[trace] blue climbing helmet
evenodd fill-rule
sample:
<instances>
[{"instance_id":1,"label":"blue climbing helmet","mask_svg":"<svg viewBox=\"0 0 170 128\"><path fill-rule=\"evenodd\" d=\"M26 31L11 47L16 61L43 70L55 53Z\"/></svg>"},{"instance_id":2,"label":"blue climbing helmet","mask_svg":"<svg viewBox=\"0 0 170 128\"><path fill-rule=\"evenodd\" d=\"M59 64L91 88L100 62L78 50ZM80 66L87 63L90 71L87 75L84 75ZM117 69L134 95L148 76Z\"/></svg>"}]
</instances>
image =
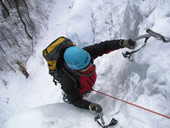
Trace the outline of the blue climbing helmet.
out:
<instances>
[{"instance_id":1,"label":"blue climbing helmet","mask_svg":"<svg viewBox=\"0 0 170 128\"><path fill-rule=\"evenodd\" d=\"M74 46L67 48L64 53L64 59L66 64L70 69L77 70L81 70L85 68L89 65L91 58L89 53L81 48Z\"/></svg>"}]
</instances>

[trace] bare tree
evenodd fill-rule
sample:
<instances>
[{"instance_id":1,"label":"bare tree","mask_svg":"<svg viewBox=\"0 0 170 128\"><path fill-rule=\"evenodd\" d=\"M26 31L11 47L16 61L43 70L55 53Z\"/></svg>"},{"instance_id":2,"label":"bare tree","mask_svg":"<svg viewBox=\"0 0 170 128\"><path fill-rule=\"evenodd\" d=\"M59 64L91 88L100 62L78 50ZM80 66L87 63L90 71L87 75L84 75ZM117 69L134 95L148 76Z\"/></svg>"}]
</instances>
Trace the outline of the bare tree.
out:
<instances>
[{"instance_id":1,"label":"bare tree","mask_svg":"<svg viewBox=\"0 0 170 128\"><path fill-rule=\"evenodd\" d=\"M6 41L9 47L12 48L12 46L9 41L4 34L0 31L0 32L2 36Z\"/></svg>"},{"instance_id":2,"label":"bare tree","mask_svg":"<svg viewBox=\"0 0 170 128\"><path fill-rule=\"evenodd\" d=\"M27 26L22 17L22 15L19 9L19 5L18 0L15 0L16 6L17 11L21 21L24 26L24 29L27 35L31 40L32 38L32 36L28 33Z\"/></svg>"},{"instance_id":3,"label":"bare tree","mask_svg":"<svg viewBox=\"0 0 170 128\"><path fill-rule=\"evenodd\" d=\"M16 45L20 48L22 47L20 46L18 41L16 37L9 31L7 32L9 32L11 37L13 41L13 43L14 41Z\"/></svg>"},{"instance_id":4,"label":"bare tree","mask_svg":"<svg viewBox=\"0 0 170 128\"><path fill-rule=\"evenodd\" d=\"M28 9L28 8L27 4L25 0L23 0L23 2L25 5L27 9Z\"/></svg>"},{"instance_id":5,"label":"bare tree","mask_svg":"<svg viewBox=\"0 0 170 128\"><path fill-rule=\"evenodd\" d=\"M16 71L4 58L3 60L6 64L12 71L16 72Z\"/></svg>"},{"instance_id":6,"label":"bare tree","mask_svg":"<svg viewBox=\"0 0 170 128\"><path fill-rule=\"evenodd\" d=\"M10 8L12 9L12 6L10 2L8 1L10 0L6 0Z\"/></svg>"},{"instance_id":7,"label":"bare tree","mask_svg":"<svg viewBox=\"0 0 170 128\"><path fill-rule=\"evenodd\" d=\"M0 0L0 2L3 8L6 12L7 13L7 17L10 17L10 14L8 8L7 8L2 0Z\"/></svg>"},{"instance_id":8,"label":"bare tree","mask_svg":"<svg viewBox=\"0 0 170 128\"><path fill-rule=\"evenodd\" d=\"M1 46L0 47L1 51L4 53L6 53Z\"/></svg>"},{"instance_id":9,"label":"bare tree","mask_svg":"<svg viewBox=\"0 0 170 128\"><path fill-rule=\"evenodd\" d=\"M41 31L41 29L44 30L42 27L47 27L43 24L46 24L45 20L46 21L48 17L48 15L44 9L44 7L43 9L44 3L40 0L26 1L28 0L0 0L0 8L2 11L3 16L4 16L1 23L0 24L0 60L1 61L0 66L0 71L7 71L11 70L15 72L16 72L18 66L19 66L19 70L24 74L26 78L30 75L28 73L26 70L24 63L26 63L29 57L34 51L34 46L37 42L36 39ZM33 18L34 15L38 16L38 18ZM16 64L16 62L18 58L20 59Z\"/></svg>"}]
</instances>

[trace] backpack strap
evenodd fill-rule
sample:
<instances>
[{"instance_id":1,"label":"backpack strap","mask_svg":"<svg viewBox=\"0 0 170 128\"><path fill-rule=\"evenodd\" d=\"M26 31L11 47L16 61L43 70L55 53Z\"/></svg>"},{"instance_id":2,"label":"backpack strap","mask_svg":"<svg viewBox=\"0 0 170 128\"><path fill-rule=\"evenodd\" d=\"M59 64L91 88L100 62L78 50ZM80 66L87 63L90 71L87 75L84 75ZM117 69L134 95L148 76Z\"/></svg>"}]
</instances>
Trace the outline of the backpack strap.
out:
<instances>
[{"instance_id":1,"label":"backpack strap","mask_svg":"<svg viewBox=\"0 0 170 128\"><path fill-rule=\"evenodd\" d=\"M60 59L58 63L57 68L54 70L49 70L49 73L52 77L53 75L53 81L55 84L56 86L58 82L57 78L54 77L54 72L57 72L58 76L59 78L60 76L60 72L59 74L60 70L64 71L62 72L65 73L68 77L72 79L77 87L77 88L81 88L81 86L80 77L74 72L68 68L64 62L64 60Z\"/></svg>"},{"instance_id":2,"label":"backpack strap","mask_svg":"<svg viewBox=\"0 0 170 128\"><path fill-rule=\"evenodd\" d=\"M74 82L77 88L81 88L81 86L80 77L74 72L68 68L65 64L65 62L62 67L62 69L66 75L68 75Z\"/></svg>"}]
</instances>

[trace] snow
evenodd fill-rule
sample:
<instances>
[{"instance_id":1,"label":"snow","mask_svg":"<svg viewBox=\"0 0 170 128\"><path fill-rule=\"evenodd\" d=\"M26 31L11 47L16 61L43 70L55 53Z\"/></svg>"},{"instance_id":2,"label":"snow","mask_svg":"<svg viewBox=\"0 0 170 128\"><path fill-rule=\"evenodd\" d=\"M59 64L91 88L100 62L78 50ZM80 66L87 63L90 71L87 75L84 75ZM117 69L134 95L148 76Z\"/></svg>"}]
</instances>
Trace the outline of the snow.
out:
<instances>
[{"instance_id":1,"label":"snow","mask_svg":"<svg viewBox=\"0 0 170 128\"><path fill-rule=\"evenodd\" d=\"M63 103L57 103L59 104L54 104L48 105L34 109L33 109L17 115L10 119L4 126L4 128L10 128L8 127L19 128L44 128L49 127L47 128L60 127L65 128L71 125L78 126L76 127L81 127L83 124L83 122L87 122L91 124L93 123L93 115L87 110L82 110L71 105ZM90 124L86 124L85 126L84 124L84 128L88 126ZM91 126L95 127L95 123ZM73 118L73 116L74 114L75 118ZM67 111L67 112L65 111L66 109ZM79 120L81 121L78 121Z\"/></svg>"},{"instance_id":2,"label":"snow","mask_svg":"<svg viewBox=\"0 0 170 128\"><path fill-rule=\"evenodd\" d=\"M73 128L78 127L88 127L90 128L99 127L93 120L91 115L83 110L79 110L76 112L73 106L66 109L62 108L60 112L56 111L54 106L51 107L46 104L62 103L62 92L59 85L55 87L52 81L52 77L48 73L47 65L42 56L42 50L58 37L61 36L66 36L73 40L77 45L81 47L102 41L112 39L127 39L139 35L145 34L146 29L149 28L170 38L170 0L127 0L121 0L117 1L111 0L104 1L100 0L63 0L57 0L53 7L49 17L48 30L44 34L43 38L40 38L35 50L37 52L28 60L27 67L30 76L27 80L20 72L12 73L12 72L0 74L1 78L0 89L0 127L4 126L4 128L14 128L13 124L22 118L25 118L29 123L21 128L35 128L33 127L40 128L41 123L45 123L44 128L53 128L60 127L64 128L69 127ZM170 65L170 60L168 59L170 55L170 45L153 38L149 39L145 48L134 55L134 62L130 62L122 56L122 52L129 49L118 50L102 56L95 60L95 63L97 67L98 78L94 88L108 94L163 114L170 117L170 73L169 69ZM94 92L85 99L101 104L104 110L105 119L108 120L114 116L120 122L114 128L166 128L170 127L170 119L169 119L141 109L101 95ZM46 120L42 113L46 110L45 114L49 113L52 119ZM73 111L72 115L65 119L63 115ZM59 115L61 115L60 125L56 123ZM39 108L31 110L28 109L39 107L44 105L48 106L43 106L43 110ZM137 42L139 46L143 44L143 39ZM51 122L49 121L55 122L50 125L45 122ZM85 116L78 116L83 112ZM28 121L28 120L32 118L36 121ZM6 85L2 80L8 81ZM75 123L74 119L76 119L79 124ZM66 119L69 123L64 123Z\"/></svg>"}]
</instances>

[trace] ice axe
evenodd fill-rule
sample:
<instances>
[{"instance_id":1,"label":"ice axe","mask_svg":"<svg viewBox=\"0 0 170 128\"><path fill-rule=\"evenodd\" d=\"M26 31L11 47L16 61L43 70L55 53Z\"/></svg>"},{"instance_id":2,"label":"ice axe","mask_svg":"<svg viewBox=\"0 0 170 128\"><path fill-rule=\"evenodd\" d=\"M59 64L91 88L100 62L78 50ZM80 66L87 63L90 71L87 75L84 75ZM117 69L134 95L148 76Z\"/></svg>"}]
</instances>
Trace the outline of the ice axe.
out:
<instances>
[{"instance_id":1,"label":"ice axe","mask_svg":"<svg viewBox=\"0 0 170 128\"><path fill-rule=\"evenodd\" d=\"M98 112L94 119L102 128L108 128L108 127L116 125L118 121L116 119L112 118L112 119L108 125L105 125L105 122L103 118L103 112L100 112L99 114ZM100 121L99 122L99 120L100 120Z\"/></svg>"},{"instance_id":2,"label":"ice axe","mask_svg":"<svg viewBox=\"0 0 170 128\"><path fill-rule=\"evenodd\" d=\"M143 45L138 49L134 51L129 52L129 51L124 52L126 53L122 53L124 57L129 59L129 61L133 61L132 53L133 54L137 52L143 48L146 44L148 39L151 37L153 37L157 39L158 40L160 40L164 42L165 43L169 43L170 42L170 38L164 36L151 30L152 29L147 29L146 32L147 33L133 38L131 39L136 42L136 41L141 39L145 39L144 44L145 45Z\"/></svg>"}]
</instances>

